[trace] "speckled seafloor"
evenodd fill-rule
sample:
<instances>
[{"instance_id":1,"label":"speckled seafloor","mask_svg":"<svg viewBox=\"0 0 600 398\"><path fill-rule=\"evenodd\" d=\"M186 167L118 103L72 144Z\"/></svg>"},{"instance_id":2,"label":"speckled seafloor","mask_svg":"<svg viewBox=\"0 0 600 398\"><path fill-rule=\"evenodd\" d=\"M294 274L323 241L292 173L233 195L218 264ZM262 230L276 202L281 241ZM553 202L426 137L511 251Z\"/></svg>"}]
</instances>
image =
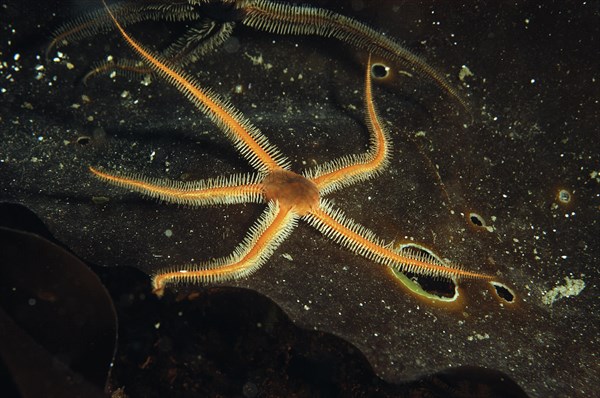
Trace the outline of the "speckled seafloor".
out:
<instances>
[{"instance_id":1,"label":"speckled seafloor","mask_svg":"<svg viewBox=\"0 0 600 398\"><path fill-rule=\"evenodd\" d=\"M458 365L479 365L505 372L533 396L588 396L599 382L598 279L600 194L599 79L600 7L598 2L563 3L431 2L398 5L377 2L358 10L348 5L336 9L385 30L430 61L468 95L474 122L434 86L421 79L404 77L375 89L377 105L392 135L395 150L390 168L380 179L336 193L334 200L346 213L388 240L414 239L468 268L493 273L516 293L515 303L507 304L496 298L492 287L478 283L463 284L463 307L451 311L424 303L397 286L386 270L344 251L303 224L278 251L272 260L251 278L231 285L253 289L275 301L298 325L339 335L359 349L382 378L395 383ZM88 262L105 266L133 265L145 271L228 254L262 210L257 206L197 210L163 205L101 185L86 173L89 164L171 178L202 178L249 170L218 132L175 91L158 79L145 86L136 79L98 77L85 86L77 82L93 63L108 55L128 55L127 49L115 35L63 48L60 63L42 59L50 30L68 18L69 6L53 4L53 12L37 10L32 2L6 2L2 4L0 95L1 102L0 201L22 203L38 215L56 238ZM296 170L364 149L368 138L362 115L362 65L350 50L324 39L274 37L239 28L233 47L189 68L216 91L232 100L294 163ZM154 23L151 30L135 27L132 32L145 44L169 34L169 29ZM478 215L488 228L472 224L471 213ZM332 8L334 2L318 2Z\"/></svg>"}]
</instances>

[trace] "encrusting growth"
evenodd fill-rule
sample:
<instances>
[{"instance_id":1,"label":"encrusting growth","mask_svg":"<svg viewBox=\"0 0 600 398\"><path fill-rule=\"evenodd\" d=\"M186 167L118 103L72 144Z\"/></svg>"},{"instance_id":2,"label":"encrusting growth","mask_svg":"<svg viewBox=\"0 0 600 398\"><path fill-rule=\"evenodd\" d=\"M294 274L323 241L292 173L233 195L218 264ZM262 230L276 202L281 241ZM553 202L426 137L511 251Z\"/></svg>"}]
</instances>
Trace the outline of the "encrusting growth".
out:
<instances>
[{"instance_id":1,"label":"encrusting growth","mask_svg":"<svg viewBox=\"0 0 600 398\"><path fill-rule=\"evenodd\" d=\"M361 256L400 271L454 279L466 278L489 279L489 275L468 271L442 260L435 255L416 251L395 249L376 236L374 232L356 223L322 197L327 193L380 175L388 164L391 152L389 136L381 124L373 102L369 56L365 81L365 104L366 122L370 135L369 150L363 154L343 157L309 171L303 176L290 170L286 160L258 129L230 104L220 99L209 90L202 88L196 81L161 57L150 52L128 35L108 7L108 14L123 38L131 47L153 70L181 92L198 109L212 120L226 135L240 154L257 170L256 174L240 175L188 183L146 178L142 176L112 174L90 166L90 171L103 181L168 202L202 206L254 202L267 203L267 208L239 245L229 256L201 263L174 267L157 272L153 278L154 292L161 297L167 285L181 283L204 283L230 280L248 276L266 262L281 243L289 236L301 218L331 239Z\"/></svg>"}]
</instances>

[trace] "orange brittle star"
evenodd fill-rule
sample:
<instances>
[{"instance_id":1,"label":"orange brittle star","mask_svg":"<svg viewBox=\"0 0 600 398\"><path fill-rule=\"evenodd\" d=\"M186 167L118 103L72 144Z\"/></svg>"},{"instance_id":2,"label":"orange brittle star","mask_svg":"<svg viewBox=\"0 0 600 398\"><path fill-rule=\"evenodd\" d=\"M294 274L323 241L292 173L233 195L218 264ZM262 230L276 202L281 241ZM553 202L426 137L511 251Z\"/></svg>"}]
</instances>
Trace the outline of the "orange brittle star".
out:
<instances>
[{"instance_id":1,"label":"orange brittle star","mask_svg":"<svg viewBox=\"0 0 600 398\"><path fill-rule=\"evenodd\" d=\"M108 8L107 10L120 34L157 74L163 77L180 91L200 110L222 129L241 155L257 170L257 174L237 175L188 183L109 173L90 167L92 173L106 182L169 202L197 206L242 203L267 203L268 207L249 231L242 243L229 256L204 263L167 269L157 272L152 281L155 294L162 296L166 285L176 283L201 283L231 280L250 275L266 262L281 243L291 234L299 219L303 219L329 238L368 259L403 272L456 279L461 278L490 279L488 275L465 270L440 258L432 253L403 248L399 249L377 237L372 231L350 219L323 197L329 193L379 175L390 161L390 140L380 121L373 102L369 58L365 82L366 123L370 134L370 148L365 154L345 156L307 171L302 176L290 170L288 162L258 129L229 103L219 98L211 91L203 88L192 78L157 55L151 53L128 35Z\"/></svg>"}]
</instances>

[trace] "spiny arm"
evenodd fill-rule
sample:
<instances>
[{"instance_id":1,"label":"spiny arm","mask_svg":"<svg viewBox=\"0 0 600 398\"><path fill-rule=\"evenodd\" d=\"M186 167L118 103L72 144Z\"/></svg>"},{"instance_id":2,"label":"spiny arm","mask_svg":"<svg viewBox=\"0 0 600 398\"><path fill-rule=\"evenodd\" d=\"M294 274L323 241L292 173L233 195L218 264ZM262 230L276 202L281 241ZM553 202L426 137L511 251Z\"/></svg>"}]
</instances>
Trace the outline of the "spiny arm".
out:
<instances>
[{"instance_id":1,"label":"spiny arm","mask_svg":"<svg viewBox=\"0 0 600 398\"><path fill-rule=\"evenodd\" d=\"M183 67L194 60L207 54L223 44L232 34L235 23L231 22L218 23L205 18L200 21L186 31L182 36L161 52L161 56L166 59L171 63ZM89 79L101 74L108 73L113 71L127 75L131 74L136 75L152 73L152 69L148 67L147 63L139 60L123 59L116 61L111 60L100 62L82 78L85 85ZM114 23L110 20L111 26Z\"/></svg>"},{"instance_id":2,"label":"spiny arm","mask_svg":"<svg viewBox=\"0 0 600 398\"><path fill-rule=\"evenodd\" d=\"M391 143L387 133L379 120L373 100L371 77L371 59L369 55L366 69L365 86L365 103L366 121L370 134L370 148L368 152L361 155L347 156L324 164L306 173L306 177L314 182L322 195L359 181L364 181L377 175L384 170L389 161L391 149Z\"/></svg>"},{"instance_id":3,"label":"spiny arm","mask_svg":"<svg viewBox=\"0 0 600 398\"><path fill-rule=\"evenodd\" d=\"M238 6L244 12L243 24L256 29L278 34L315 35L334 38L357 48L364 50L382 57L389 62L407 66L433 80L436 84L459 102L464 109L468 111L468 105L460 94L446 79L442 74L422 59L404 47L387 35L381 33L361 22L329 10L307 6L286 4L286 3L267 0L248 0L239 2Z\"/></svg>"},{"instance_id":4,"label":"spiny arm","mask_svg":"<svg viewBox=\"0 0 600 398\"><path fill-rule=\"evenodd\" d=\"M200 18L191 4L151 4L143 5L139 4L122 2L108 6L115 17L125 26L144 21L156 20L177 21L196 20ZM104 9L97 9L81 16L61 26L53 33L53 37L46 50L46 59L49 59L50 53L57 48L69 43L73 43L103 32L108 32L114 29L114 24L111 18L107 14Z\"/></svg>"},{"instance_id":5,"label":"spiny arm","mask_svg":"<svg viewBox=\"0 0 600 398\"><path fill-rule=\"evenodd\" d=\"M223 130L243 157L245 157L254 168L261 172L266 172L276 169L288 168L288 163L284 156L268 142L267 138L243 116L240 112L227 102L220 99L208 89L202 89L196 81L178 68L171 65L160 56L153 54L132 38L128 34L115 18L110 9L106 9L121 35L134 51L144 59L152 69L180 91L200 110L204 113Z\"/></svg>"},{"instance_id":6,"label":"spiny arm","mask_svg":"<svg viewBox=\"0 0 600 398\"><path fill-rule=\"evenodd\" d=\"M386 244L368 229L356 223L322 199L320 208L313 211L304 217L311 225L320 231L326 236L356 253L367 258L403 272L409 272L428 276L461 279L492 279L489 275L468 271L457 266L446 262L433 255L414 252L410 250L399 251Z\"/></svg>"},{"instance_id":7,"label":"spiny arm","mask_svg":"<svg viewBox=\"0 0 600 398\"><path fill-rule=\"evenodd\" d=\"M208 206L213 205L256 202L257 203L264 202L263 190L260 181L263 177L256 175L235 175L228 178L221 178L190 182L184 182L160 179L155 179L139 176L126 174L122 175L101 171L92 167L88 168L97 178L110 184L134 191L159 200L172 203L195 206Z\"/></svg>"},{"instance_id":8,"label":"spiny arm","mask_svg":"<svg viewBox=\"0 0 600 398\"><path fill-rule=\"evenodd\" d=\"M282 209L276 202L270 202L268 208L250 230L243 242L227 257L213 260L204 264L192 265L181 268L173 268L160 271L153 276L153 290L158 297L162 296L166 285L173 283L203 283L218 282L242 278L248 276L258 270L272 255L277 248L289 235L297 224L298 217L294 212Z\"/></svg>"}]
</instances>

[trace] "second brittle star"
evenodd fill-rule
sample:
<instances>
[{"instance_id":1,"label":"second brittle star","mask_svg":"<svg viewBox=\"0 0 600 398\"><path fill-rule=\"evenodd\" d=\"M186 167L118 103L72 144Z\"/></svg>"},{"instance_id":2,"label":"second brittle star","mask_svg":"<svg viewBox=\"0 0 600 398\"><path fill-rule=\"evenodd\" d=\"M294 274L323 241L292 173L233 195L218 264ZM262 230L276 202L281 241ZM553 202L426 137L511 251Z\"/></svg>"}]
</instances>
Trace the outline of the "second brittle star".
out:
<instances>
[{"instance_id":1,"label":"second brittle star","mask_svg":"<svg viewBox=\"0 0 600 398\"><path fill-rule=\"evenodd\" d=\"M365 81L365 100L366 122L370 135L370 148L365 154L345 156L299 174L290 170L288 162L260 131L235 108L207 89L202 88L196 81L161 57L150 52L128 35L108 8L106 9L122 36L135 52L157 73L183 93L196 107L210 118L227 136L241 155L258 171L254 174L238 175L188 183L116 174L90 167L90 171L99 178L109 183L169 202L198 206L253 202L267 203L267 208L257 222L251 227L242 243L228 256L203 263L172 267L155 273L152 281L155 294L162 296L167 285L181 283L204 283L230 280L249 276L268 260L281 243L289 236L301 218L331 239L361 256L399 271L457 280L461 278L490 279L490 275L469 271L443 260L433 253L406 248L395 248L376 236L374 232L350 219L323 197L329 193L377 176L385 170L390 158L390 141L387 133L381 124L373 102L369 57Z\"/></svg>"},{"instance_id":2,"label":"second brittle star","mask_svg":"<svg viewBox=\"0 0 600 398\"><path fill-rule=\"evenodd\" d=\"M405 68L428 78L458 102L462 108L470 114L470 108L462 93L438 70L390 36L354 19L327 9L281 1L263 0L159 0L147 2L125 0L106 6L123 27L140 22L159 20L190 23L184 34L162 51L160 56L170 64L182 67L208 54L225 43L231 36L237 23L257 30L275 34L320 36L337 40L357 50L368 52L383 59L385 70ZM55 32L46 52L46 59L53 50L63 45L113 29L113 21L102 8L88 13L63 25ZM100 63L84 77L84 82L90 77L104 72L147 73L153 69L135 60L121 60L116 62L111 58Z\"/></svg>"}]
</instances>

